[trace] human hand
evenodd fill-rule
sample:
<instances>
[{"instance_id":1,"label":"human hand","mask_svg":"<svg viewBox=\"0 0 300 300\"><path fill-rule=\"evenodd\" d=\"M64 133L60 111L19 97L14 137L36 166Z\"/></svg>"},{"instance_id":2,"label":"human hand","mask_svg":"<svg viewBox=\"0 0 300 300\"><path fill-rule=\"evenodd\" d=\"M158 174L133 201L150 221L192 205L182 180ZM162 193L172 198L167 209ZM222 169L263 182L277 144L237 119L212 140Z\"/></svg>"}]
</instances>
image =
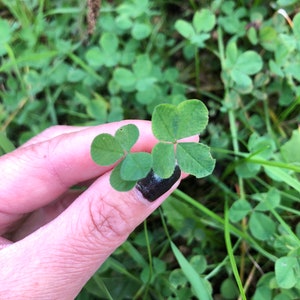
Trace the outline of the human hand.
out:
<instances>
[{"instance_id":1,"label":"human hand","mask_svg":"<svg viewBox=\"0 0 300 300\"><path fill-rule=\"evenodd\" d=\"M150 151L157 142L151 131L151 123L147 121L124 121L91 127L54 126L46 130L13 152L0 157L1 180L0 185L0 252L0 299L74 299L86 282L117 247L124 242L132 231L167 198L178 185L183 176L178 169L169 180L159 181L148 178L140 183L139 187L127 192L120 193L111 188L109 178L112 167L97 166L92 160L90 154L90 146L94 137L101 133L113 134L119 127L129 123L135 124L139 128L140 136L132 151ZM83 183L89 187L83 191L69 188Z\"/></svg>"}]
</instances>

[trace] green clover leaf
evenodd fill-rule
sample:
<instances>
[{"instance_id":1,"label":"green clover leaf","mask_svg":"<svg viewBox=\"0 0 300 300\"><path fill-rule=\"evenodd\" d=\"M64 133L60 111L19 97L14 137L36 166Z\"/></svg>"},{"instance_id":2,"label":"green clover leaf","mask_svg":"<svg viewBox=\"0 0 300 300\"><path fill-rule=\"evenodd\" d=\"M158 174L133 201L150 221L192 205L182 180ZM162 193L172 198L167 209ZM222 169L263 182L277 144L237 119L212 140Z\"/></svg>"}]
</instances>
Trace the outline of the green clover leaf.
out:
<instances>
[{"instance_id":1,"label":"green clover leaf","mask_svg":"<svg viewBox=\"0 0 300 300\"><path fill-rule=\"evenodd\" d=\"M152 165L153 170L156 174L162 178L167 178L171 176L173 174L175 166L175 160L174 145L171 143L167 143L159 142L159 143L155 145L152 151L153 167Z\"/></svg>"},{"instance_id":2,"label":"green clover leaf","mask_svg":"<svg viewBox=\"0 0 300 300\"><path fill-rule=\"evenodd\" d=\"M121 177L121 171L122 165L124 161L121 161L113 170L110 177L110 183L113 188L118 191L123 192L131 190L135 185L137 181L133 181L125 180Z\"/></svg>"},{"instance_id":3,"label":"green clover leaf","mask_svg":"<svg viewBox=\"0 0 300 300\"><path fill-rule=\"evenodd\" d=\"M132 148L139 138L139 130L135 125L131 124L123 126L117 130L114 136L104 133L96 137L92 143L91 148L91 155L93 160L98 164L105 166L111 165L117 163L112 172L110 178L110 182L113 188L119 191L127 191L133 188L138 180L145 178L151 169L158 176L162 178L168 178L172 175L177 163L181 170L198 178L207 176L212 173L215 165L215 161L211 156L209 147L203 144L191 142L180 142L181 139L198 134L206 128L208 121L208 111L205 105L199 100L193 99L192 100L182 101L179 105L165 104L158 105L154 110L152 117L152 130L154 135L159 141L153 148L151 153L141 152L131 152Z\"/></svg>"},{"instance_id":4,"label":"green clover leaf","mask_svg":"<svg viewBox=\"0 0 300 300\"><path fill-rule=\"evenodd\" d=\"M144 152L137 152L135 153L130 153L127 155L122 163L122 166L120 172L121 177L125 180L134 181L136 181L142 178L146 177L150 170L152 165L152 159L151 154Z\"/></svg>"},{"instance_id":5,"label":"green clover leaf","mask_svg":"<svg viewBox=\"0 0 300 300\"><path fill-rule=\"evenodd\" d=\"M182 171L190 174L196 176L194 177L201 178L207 176L211 174L215 166L215 159L213 159L210 153L210 148L204 144L198 143L178 143L177 147L177 151L176 153L178 164Z\"/></svg>"},{"instance_id":6,"label":"green clover leaf","mask_svg":"<svg viewBox=\"0 0 300 300\"><path fill-rule=\"evenodd\" d=\"M116 138L109 134L104 133L97 136L93 141L91 147L91 155L93 160L98 164L103 166L107 166L113 164L123 157L125 153L122 147Z\"/></svg>"},{"instance_id":7,"label":"green clover leaf","mask_svg":"<svg viewBox=\"0 0 300 300\"><path fill-rule=\"evenodd\" d=\"M205 105L199 100L194 99L192 100L188 100L181 103L177 106L170 104L162 104L157 106L154 110L152 117L152 129L153 133L158 140L165 141L175 143L180 139L198 134L207 126L208 120L208 111Z\"/></svg>"},{"instance_id":8,"label":"green clover leaf","mask_svg":"<svg viewBox=\"0 0 300 300\"><path fill-rule=\"evenodd\" d=\"M119 143L125 151L129 152L133 145L135 144L138 139L139 135L139 131L137 127L136 126L132 124L128 124L118 129L115 134L115 138Z\"/></svg>"}]
</instances>

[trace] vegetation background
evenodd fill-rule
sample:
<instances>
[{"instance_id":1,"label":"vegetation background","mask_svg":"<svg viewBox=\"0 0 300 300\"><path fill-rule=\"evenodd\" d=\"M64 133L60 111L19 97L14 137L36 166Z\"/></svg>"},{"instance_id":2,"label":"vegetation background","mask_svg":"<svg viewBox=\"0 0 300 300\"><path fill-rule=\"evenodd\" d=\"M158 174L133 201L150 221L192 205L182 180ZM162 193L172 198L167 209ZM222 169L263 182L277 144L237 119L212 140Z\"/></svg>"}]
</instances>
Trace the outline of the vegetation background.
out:
<instances>
[{"instance_id":1,"label":"vegetation background","mask_svg":"<svg viewBox=\"0 0 300 300\"><path fill-rule=\"evenodd\" d=\"M102 0L98 19L98 1L88 1L94 8L87 23L87 2L77 0L1 0L0 8L0 154L10 151L47 127L58 124L81 125L93 125L125 119L150 119L154 106L160 103L177 103L190 98L199 98L209 107L210 121L208 128L201 137L212 149L217 162L214 174L204 179L189 178L104 264L82 290L77 299L230 299L277 300L300 299L300 231L299 214L300 130L300 6L297 0L182 1L178 0Z\"/></svg>"}]
</instances>

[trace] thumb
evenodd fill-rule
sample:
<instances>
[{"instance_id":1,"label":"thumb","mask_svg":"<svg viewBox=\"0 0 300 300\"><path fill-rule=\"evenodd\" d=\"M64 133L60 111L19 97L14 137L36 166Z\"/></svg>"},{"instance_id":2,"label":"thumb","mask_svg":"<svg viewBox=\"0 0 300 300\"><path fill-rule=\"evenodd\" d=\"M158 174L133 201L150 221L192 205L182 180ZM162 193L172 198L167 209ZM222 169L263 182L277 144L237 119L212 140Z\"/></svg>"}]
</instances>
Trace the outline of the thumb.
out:
<instances>
[{"instance_id":1,"label":"thumb","mask_svg":"<svg viewBox=\"0 0 300 300\"><path fill-rule=\"evenodd\" d=\"M83 286L112 252L125 241L130 233L169 196L179 183L181 175L180 169L176 167L172 176L167 179L161 179L151 172L146 178L138 182L137 186L130 191L121 193L112 189L109 183L110 172L105 174L99 178L60 215L50 223L18 242L5 248L1 251L0 266L2 258L7 267L6 272L0 278L6 278L6 282L0 288L0 296L10 294L14 300L20 298L43 299L58 299L74 299Z\"/></svg>"}]
</instances>

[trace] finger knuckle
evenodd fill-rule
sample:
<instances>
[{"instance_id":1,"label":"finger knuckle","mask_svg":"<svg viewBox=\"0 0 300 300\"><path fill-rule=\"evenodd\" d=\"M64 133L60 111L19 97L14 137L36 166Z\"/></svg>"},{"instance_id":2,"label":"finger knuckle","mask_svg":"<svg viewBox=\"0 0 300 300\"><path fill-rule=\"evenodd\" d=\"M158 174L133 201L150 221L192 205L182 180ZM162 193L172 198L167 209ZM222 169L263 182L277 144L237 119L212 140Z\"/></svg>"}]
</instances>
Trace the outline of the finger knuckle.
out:
<instances>
[{"instance_id":1,"label":"finger knuckle","mask_svg":"<svg viewBox=\"0 0 300 300\"><path fill-rule=\"evenodd\" d=\"M100 237L101 241L113 242L126 239L131 231L131 227L126 212L125 204L121 204L117 206L109 202L106 197L101 199L93 199L89 203L89 215L90 225L88 231L94 236Z\"/></svg>"}]
</instances>

